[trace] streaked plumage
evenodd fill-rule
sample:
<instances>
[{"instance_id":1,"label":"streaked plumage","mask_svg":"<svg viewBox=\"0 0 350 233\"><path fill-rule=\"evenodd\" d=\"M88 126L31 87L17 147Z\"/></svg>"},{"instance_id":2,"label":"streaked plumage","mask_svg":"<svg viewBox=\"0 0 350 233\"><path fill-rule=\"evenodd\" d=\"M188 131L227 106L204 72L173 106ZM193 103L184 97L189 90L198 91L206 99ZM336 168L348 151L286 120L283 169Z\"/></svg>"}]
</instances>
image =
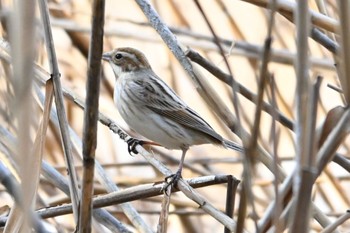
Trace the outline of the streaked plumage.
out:
<instances>
[{"instance_id":1,"label":"streaked plumage","mask_svg":"<svg viewBox=\"0 0 350 233\"><path fill-rule=\"evenodd\" d=\"M224 139L217 133L213 129L210 125L193 110L184 103L171 88L156 75L151 68L145 56L139 51L135 49L126 47L127 48L119 48L107 53L103 54L103 59L109 62L116 76L116 80L114 92L114 101L121 115L128 125L137 132L147 138L156 142L169 149L181 149L183 152L183 157L178 171L181 175L182 164L185 153L190 146L210 143L227 147L235 150L242 151L242 147L234 143Z\"/></svg>"}]
</instances>

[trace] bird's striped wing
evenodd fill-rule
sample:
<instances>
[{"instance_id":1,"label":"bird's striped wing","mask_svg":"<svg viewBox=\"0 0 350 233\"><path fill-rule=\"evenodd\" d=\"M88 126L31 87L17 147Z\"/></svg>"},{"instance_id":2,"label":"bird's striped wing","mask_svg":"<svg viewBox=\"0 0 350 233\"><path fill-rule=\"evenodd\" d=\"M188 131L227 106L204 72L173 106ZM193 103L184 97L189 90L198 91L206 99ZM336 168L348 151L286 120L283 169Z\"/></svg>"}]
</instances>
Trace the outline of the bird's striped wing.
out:
<instances>
[{"instance_id":1,"label":"bird's striped wing","mask_svg":"<svg viewBox=\"0 0 350 233\"><path fill-rule=\"evenodd\" d=\"M133 85L131 89L134 90L134 96L140 105L146 106L152 110L157 113L182 125L198 131L210 136L219 141L222 142L222 137L214 131L210 125L203 119L193 110L188 107L177 95L170 87L157 77L153 72L148 75L133 81L130 85Z\"/></svg>"},{"instance_id":2,"label":"bird's striped wing","mask_svg":"<svg viewBox=\"0 0 350 233\"><path fill-rule=\"evenodd\" d=\"M215 138L218 142L222 142L222 137L212 129L210 125L199 116L192 110L188 108L180 110L171 110L171 111L156 109L152 109L159 114L163 115L163 116L176 122L193 130L201 132L207 135L212 137L215 141Z\"/></svg>"}]
</instances>

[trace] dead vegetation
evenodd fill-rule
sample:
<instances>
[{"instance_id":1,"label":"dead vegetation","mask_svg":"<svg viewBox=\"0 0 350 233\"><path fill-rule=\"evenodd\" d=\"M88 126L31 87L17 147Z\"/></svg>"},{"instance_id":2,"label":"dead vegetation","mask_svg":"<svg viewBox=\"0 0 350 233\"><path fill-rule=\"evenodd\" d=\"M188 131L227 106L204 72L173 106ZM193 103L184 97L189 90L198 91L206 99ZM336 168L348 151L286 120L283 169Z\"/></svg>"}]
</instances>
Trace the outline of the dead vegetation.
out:
<instances>
[{"instance_id":1,"label":"dead vegetation","mask_svg":"<svg viewBox=\"0 0 350 233\"><path fill-rule=\"evenodd\" d=\"M83 1L28 0L24 1L1 1L0 87L0 229L4 232L30 232L31 227L40 232L201 232L348 232L350 228L349 143L347 136L349 131L350 71L350 6L348 1L316 0L294 2L289 0L204 0L198 1L164 0ZM176 170L181 151L170 151L160 147L145 148L137 146L138 155L128 155L126 141L131 137L140 137L120 119L113 102L114 76L108 65L100 62L101 53L122 46L136 47L145 53L155 71L192 107L224 137L244 145L244 154L208 145L192 147L185 160L184 178L172 192L162 193L164 177Z\"/></svg>"}]
</instances>

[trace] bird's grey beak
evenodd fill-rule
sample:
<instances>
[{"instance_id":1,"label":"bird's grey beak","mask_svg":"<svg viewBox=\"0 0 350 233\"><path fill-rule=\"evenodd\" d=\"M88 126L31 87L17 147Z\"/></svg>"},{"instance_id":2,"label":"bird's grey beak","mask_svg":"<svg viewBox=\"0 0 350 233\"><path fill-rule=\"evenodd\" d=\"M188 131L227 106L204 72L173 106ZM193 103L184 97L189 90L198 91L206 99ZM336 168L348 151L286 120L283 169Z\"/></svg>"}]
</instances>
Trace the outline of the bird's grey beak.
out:
<instances>
[{"instance_id":1,"label":"bird's grey beak","mask_svg":"<svg viewBox=\"0 0 350 233\"><path fill-rule=\"evenodd\" d=\"M107 53L103 53L102 56L102 60L109 61L110 61L112 56L111 53L112 52L105 52Z\"/></svg>"}]
</instances>

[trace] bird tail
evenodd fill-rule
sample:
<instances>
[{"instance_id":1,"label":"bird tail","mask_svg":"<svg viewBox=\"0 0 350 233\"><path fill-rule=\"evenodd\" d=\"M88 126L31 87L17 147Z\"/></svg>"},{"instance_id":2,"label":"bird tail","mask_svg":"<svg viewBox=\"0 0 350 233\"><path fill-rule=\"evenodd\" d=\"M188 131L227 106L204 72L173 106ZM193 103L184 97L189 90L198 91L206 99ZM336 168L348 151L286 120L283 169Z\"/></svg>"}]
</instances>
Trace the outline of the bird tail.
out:
<instances>
[{"instance_id":1,"label":"bird tail","mask_svg":"<svg viewBox=\"0 0 350 233\"><path fill-rule=\"evenodd\" d=\"M244 152L244 148L238 144L228 140L227 139L223 139L223 142L224 146L230 149L235 150L242 153Z\"/></svg>"}]
</instances>

